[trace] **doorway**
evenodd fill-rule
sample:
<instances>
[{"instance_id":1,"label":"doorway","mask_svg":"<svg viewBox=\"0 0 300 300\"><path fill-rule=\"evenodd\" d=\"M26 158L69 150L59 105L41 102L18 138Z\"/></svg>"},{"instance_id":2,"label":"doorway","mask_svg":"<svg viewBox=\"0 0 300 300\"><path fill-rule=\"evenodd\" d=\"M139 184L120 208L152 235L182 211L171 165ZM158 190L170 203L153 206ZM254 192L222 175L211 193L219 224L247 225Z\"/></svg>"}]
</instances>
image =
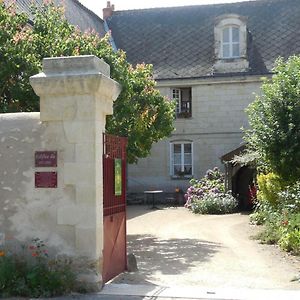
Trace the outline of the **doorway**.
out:
<instances>
[{"instance_id":1,"label":"doorway","mask_svg":"<svg viewBox=\"0 0 300 300\"><path fill-rule=\"evenodd\" d=\"M253 184L255 177L255 170L247 166L243 166L238 170L232 178L232 193L237 199L239 203L239 208L242 210L251 210L253 207L253 194L251 193L253 188Z\"/></svg>"}]
</instances>

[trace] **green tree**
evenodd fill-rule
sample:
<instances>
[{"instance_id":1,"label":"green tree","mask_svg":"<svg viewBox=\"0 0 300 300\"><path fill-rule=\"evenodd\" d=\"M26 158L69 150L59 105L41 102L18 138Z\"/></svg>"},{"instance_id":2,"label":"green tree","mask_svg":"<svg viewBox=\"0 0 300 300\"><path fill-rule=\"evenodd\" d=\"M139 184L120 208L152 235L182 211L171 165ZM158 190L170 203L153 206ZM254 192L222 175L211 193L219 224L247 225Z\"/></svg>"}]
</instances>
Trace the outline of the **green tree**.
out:
<instances>
[{"instance_id":1,"label":"green tree","mask_svg":"<svg viewBox=\"0 0 300 300\"><path fill-rule=\"evenodd\" d=\"M25 14L17 14L14 7L7 8L0 3L0 112L39 111L39 99L34 93L29 83L29 77L41 71L41 65L43 57L51 57L92 54L101 58L110 65L112 78L120 83L123 91L114 103L114 115L107 118L106 132L128 137L128 163L136 162L138 158L147 156L150 152L152 144L169 135L173 131L174 104L162 96L155 88L155 82L152 77L152 66L144 64L133 66L126 61L126 54L122 51L113 51L109 41L109 35L101 39L96 32L82 32L76 27L68 23L64 16L63 8L55 6L51 1L46 2L40 7L32 7L31 13L35 22L30 26L28 18Z\"/></svg>"},{"instance_id":2,"label":"green tree","mask_svg":"<svg viewBox=\"0 0 300 300\"><path fill-rule=\"evenodd\" d=\"M265 80L262 86L262 95L256 97L256 99L247 109L249 119L250 129L246 131L245 138L251 151L255 151L258 155L258 160L266 171L275 171L282 179L288 182L293 182L300 179L300 56L292 56L286 62L282 59L278 59L274 70L274 74L271 80Z\"/></svg>"},{"instance_id":3,"label":"green tree","mask_svg":"<svg viewBox=\"0 0 300 300\"><path fill-rule=\"evenodd\" d=\"M41 64L34 53L34 38L32 34L32 29L28 24L28 17L23 14L16 14L14 7L11 7L6 10L3 4L1 4L0 9L0 83L0 112L29 111L35 110L38 105L37 97L33 92L30 86L28 78L39 71Z\"/></svg>"}]
</instances>

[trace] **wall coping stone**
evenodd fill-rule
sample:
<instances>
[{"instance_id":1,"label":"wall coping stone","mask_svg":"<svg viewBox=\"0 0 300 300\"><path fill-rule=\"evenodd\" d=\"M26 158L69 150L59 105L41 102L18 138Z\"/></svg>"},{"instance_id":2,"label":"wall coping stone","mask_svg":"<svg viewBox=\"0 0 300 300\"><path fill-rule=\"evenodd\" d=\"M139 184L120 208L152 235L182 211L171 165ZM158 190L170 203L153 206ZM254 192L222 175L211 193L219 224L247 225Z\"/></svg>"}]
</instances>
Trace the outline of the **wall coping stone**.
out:
<instances>
[{"instance_id":1,"label":"wall coping stone","mask_svg":"<svg viewBox=\"0 0 300 300\"><path fill-rule=\"evenodd\" d=\"M97 74L101 73L109 78L110 74L110 66L104 62L104 60L97 57L93 55L84 55L82 56L59 57L45 58L43 60L43 73L48 76L59 75L66 74L64 75L79 74Z\"/></svg>"}]
</instances>

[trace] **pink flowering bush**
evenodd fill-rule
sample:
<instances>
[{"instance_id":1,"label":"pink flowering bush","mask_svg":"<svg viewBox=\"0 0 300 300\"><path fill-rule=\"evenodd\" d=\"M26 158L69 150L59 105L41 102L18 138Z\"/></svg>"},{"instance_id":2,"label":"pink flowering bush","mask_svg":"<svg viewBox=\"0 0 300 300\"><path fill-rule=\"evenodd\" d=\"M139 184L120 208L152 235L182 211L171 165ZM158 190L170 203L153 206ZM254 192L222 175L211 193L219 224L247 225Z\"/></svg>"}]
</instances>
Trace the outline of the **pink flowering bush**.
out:
<instances>
[{"instance_id":1,"label":"pink flowering bush","mask_svg":"<svg viewBox=\"0 0 300 300\"><path fill-rule=\"evenodd\" d=\"M199 180L193 179L190 181L191 185L187 190L185 197L186 202L185 207L192 210L194 213L211 214L216 214L231 213L235 211L238 205L237 200L232 196L230 191L225 192L224 178L224 174L216 167L212 170L208 170L203 178Z\"/></svg>"}]
</instances>

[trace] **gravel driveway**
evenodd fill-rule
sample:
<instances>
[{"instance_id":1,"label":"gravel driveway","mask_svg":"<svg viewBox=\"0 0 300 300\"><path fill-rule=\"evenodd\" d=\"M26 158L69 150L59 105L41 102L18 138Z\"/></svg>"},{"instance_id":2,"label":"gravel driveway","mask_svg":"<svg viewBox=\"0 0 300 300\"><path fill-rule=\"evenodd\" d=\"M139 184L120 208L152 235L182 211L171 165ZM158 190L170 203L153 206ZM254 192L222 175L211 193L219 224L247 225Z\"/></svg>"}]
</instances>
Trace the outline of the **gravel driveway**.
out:
<instances>
[{"instance_id":1,"label":"gravel driveway","mask_svg":"<svg viewBox=\"0 0 300 300\"><path fill-rule=\"evenodd\" d=\"M191 286L221 288L300 289L300 282L290 282L294 276L300 272L300 259L293 257L281 252L274 246L261 245L256 241L249 238L258 231L257 227L249 225L249 216L245 214L222 215L218 216L208 215L195 215L183 207L152 210L145 206L128 206L127 234L128 242L128 253L134 253L137 259L139 271L134 273L123 273L112 282L117 283L140 284L154 284L166 286Z\"/></svg>"}]
</instances>

